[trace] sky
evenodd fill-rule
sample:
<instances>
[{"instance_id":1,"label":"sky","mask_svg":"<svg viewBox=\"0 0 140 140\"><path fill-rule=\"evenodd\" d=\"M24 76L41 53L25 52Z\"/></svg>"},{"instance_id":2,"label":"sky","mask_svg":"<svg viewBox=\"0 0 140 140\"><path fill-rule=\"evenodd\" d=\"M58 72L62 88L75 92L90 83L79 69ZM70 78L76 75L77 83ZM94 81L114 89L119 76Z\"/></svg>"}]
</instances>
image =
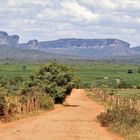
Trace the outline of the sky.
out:
<instances>
[{"instance_id":1,"label":"sky","mask_svg":"<svg viewBox=\"0 0 140 140\"><path fill-rule=\"evenodd\" d=\"M126 41L130 43L132 47L135 46L140 45L140 0L0 0L0 31L6 31L11 35L16 34L20 36L20 42L26 42L33 39L38 39L39 41L52 40L63 38L117 38Z\"/></svg>"}]
</instances>

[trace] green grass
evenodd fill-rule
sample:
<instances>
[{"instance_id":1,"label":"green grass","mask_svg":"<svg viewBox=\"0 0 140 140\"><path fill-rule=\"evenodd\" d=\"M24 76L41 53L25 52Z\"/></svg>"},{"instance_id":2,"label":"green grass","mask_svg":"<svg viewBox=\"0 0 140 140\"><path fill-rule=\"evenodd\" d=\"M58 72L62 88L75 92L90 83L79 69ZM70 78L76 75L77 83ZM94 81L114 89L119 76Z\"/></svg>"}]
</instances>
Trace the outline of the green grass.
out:
<instances>
[{"instance_id":1,"label":"green grass","mask_svg":"<svg viewBox=\"0 0 140 140\"><path fill-rule=\"evenodd\" d=\"M104 85L114 86L112 85L115 84L116 84L116 79L120 79L120 80L125 82L130 85L135 86L136 86L140 85L140 75L138 72L138 65L119 64L110 64L104 63L106 64L100 63L84 63L80 62L82 63L74 65L70 64L77 70L76 74L80 77L84 84L85 85L89 86L95 83L100 83ZM17 76L21 76L22 78L27 79L28 78L30 74L34 73L44 64L0 64L0 76L3 76L7 78L12 78ZM128 69L132 69L133 70L133 74L128 74L127 71ZM26 69L23 69L23 66L26 66ZM107 79L104 78L107 77Z\"/></svg>"},{"instance_id":2,"label":"green grass","mask_svg":"<svg viewBox=\"0 0 140 140\"><path fill-rule=\"evenodd\" d=\"M106 89L108 93L112 93L113 91L113 95L116 96L126 97L131 98L129 97L135 98L139 98L140 100L140 89L132 89L134 88L128 89L114 89L112 90L111 88L107 88L109 89Z\"/></svg>"},{"instance_id":3,"label":"green grass","mask_svg":"<svg viewBox=\"0 0 140 140\"><path fill-rule=\"evenodd\" d=\"M39 65L35 64L0 64L0 76L6 77L7 78L11 78L19 76L23 78L23 79L27 79L28 78L30 74L35 73L39 68L40 67L42 66L38 64ZM27 66L26 67L24 70L23 66Z\"/></svg>"},{"instance_id":4,"label":"green grass","mask_svg":"<svg viewBox=\"0 0 140 140\"><path fill-rule=\"evenodd\" d=\"M139 85L140 81L140 74L136 71L138 71L138 66L134 65L126 65L104 64L98 64L94 65L95 64L91 65L81 65L77 66L77 71L78 69L77 75L81 77L81 78L84 82L85 83L89 84L97 82L102 83L112 82L112 80L120 79L121 80L126 82L131 85ZM132 69L133 70L133 74L128 74L127 71L128 69ZM109 78L106 80L103 78L105 77Z\"/></svg>"}]
</instances>

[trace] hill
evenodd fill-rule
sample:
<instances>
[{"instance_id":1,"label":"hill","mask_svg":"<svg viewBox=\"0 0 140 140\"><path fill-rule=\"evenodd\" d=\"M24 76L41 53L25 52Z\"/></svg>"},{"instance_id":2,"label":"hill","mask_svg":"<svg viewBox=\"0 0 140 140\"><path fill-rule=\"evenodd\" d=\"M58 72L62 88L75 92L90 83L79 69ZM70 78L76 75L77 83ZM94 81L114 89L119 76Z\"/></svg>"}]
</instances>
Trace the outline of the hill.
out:
<instances>
[{"instance_id":1,"label":"hill","mask_svg":"<svg viewBox=\"0 0 140 140\"><path fill-rule=\"evenodd\" d=\"M50 53L43 51L42 52L39 48L38 50L33 46L37 46L38 45L38 41L36 40L32 40L27 43L28 44L19 45L18 39L19 41L19 36L17 35L8 35L8 33L6 32L0 31L0 59L1 61L5 60L20 61L28 61L26 62L34 61L38 62L39 61L53 60L58 59L63 59L76 58L78 57L71 55L73 56L67 55ZM29 46L27 47L22 47L24 46Z\"/></svg>"},{"instance_id":2,"label":"hill","mask_svg":"<svg viewBox=\"0 0 140 140\"><path fill-rule=\"evenodd\" d=\"M51 41L38 42L37 40L32 40L27 43L21 44L20 43L20 47L25 48L32 49L36 49L49 52L60 54L66 54L79 56L85 58L95 58L99 59L106 58L110 58L116 56L126 56L131 55L131 53L130 44L124 41L117 39L80 39L71 38L67 39L62 39Z\"/></svg>"},{"instance_id":3,"label":"hill","mask_svg":"<svg viewBox=\"0 0 140 140\"><path fill-rule=\"evenodd\" d=\"M85 39L67 38L49 41L47 41L39 42L37 39L31 40L26 43L18 44L19 36L17 35L8 35L8 33L0 31L0 59L3 60L7 59L5 60L30 61L43 61L49 59L53 60L56 59L75 59L79 58L86 59L115 59L124 62L133 62L140 63L140 60L138 59L140 55L140 46L132 48L130 48L130 44L127 42L122 40L110 38L104 39Z\"/></svg>"},{"instance_id":4,"label":"hill","mask_svg":"<svg viewBox=\"0 0 140 140\"><path fill-rule=\"evenodd\" d=\"M0 45L0 60L5 60L20 61L24 61L28 62L32 61L36 61L36 62L49 60L52 59L50 60L61 59L67 59L75 56L69 56L56 54L44 52L38 50L24 49L13 47L5 45Z\"/></svg>"},{"instance_id":5,"label":"hill","mask_svg":"<svg viewBox=\"0 0 140 140\"><path fill-rule=\"evenodd\" d=\"M17 35L15 35L9 36L8 33L1 31L0 32L0 44L3 45L11 46L12 48L12 46L17 47L18 47L19 43L18 45L19 36Z\"/></svg>"},{"instance_id":6,"label":"hill","mask_svg":"<svg viewBox=\"0 0 140 140\"><path fill-rule=\"evenodd\" d=\"M131 48L131 50L135 52L140 53L140 46L135 47Z\"/></svg>"}]
</instances>

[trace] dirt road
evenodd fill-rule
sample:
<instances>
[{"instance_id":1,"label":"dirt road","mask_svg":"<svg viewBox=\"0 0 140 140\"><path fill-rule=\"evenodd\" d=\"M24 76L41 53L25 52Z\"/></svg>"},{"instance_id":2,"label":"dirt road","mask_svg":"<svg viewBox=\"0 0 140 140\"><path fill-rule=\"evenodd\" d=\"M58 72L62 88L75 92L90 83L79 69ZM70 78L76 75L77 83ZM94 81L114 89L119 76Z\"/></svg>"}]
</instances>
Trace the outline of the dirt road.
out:
<instances>
[{"instance_id":1,"label":"dirt road","mask_svg":"<svg viewBox=\"0 0 140 140\"><path fill-rule=\"evenodd\" d=\"M96 103L87 98L84 90L78 90L74 89L71 95L67 100L68 106L57 109L48 113L44 113L40 115L36 116L34 116L21 120L0 126L0 139L3 140L120 140L122 139L109 133L105 128L100 127L100 126L95 120L96 116L102 111L103 111L103 108Z\"/></svg>"}]
</instances>

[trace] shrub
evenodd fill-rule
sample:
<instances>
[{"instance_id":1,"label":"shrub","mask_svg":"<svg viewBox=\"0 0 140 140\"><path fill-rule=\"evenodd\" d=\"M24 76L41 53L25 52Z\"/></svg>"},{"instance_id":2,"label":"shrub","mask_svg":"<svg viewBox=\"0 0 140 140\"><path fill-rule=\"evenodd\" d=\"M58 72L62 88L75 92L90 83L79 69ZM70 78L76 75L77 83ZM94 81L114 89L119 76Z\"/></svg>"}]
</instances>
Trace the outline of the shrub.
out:
<instances>
[{"instance_id":1,"label":"shrub","mask_svg":"<svg viewBox=\"0 0 140 140\"><path fill-rule=\"evenodd\" d=\"M122 107L113 107L112 109L108 109L104 112L103 112L99 115L97 116L97 120L99 121L101 126L105 127L108 126L112 128L117 132L118 132L127 137L130 137L131 137L132 140L132 138L131 135L127 136L129 135L127 134L132 134L133 129L137 129L137 131L140 125L140 112L133 108L130 108L126 106ZM139 138L139 135L135 135L135 137Z\"/></svg>"},{"instance_id":2,"label":"shrub","mask_svg":"<svg viewBox=\"0 0 140 140\"><path fill-rule=\"evenodd\" d=\"M131 88L134 87L130 84L126 82L122 81L118 84L118 88Z\"/></svg>"},{"instance_id":3,"label":"shrub","mask_svg":"<svg viewBox=\"0 0 140 140\"><path fill-rule=\"evenodd\" d=\"M132 69L128 69L128 74L132 74L133 72L133 70Z\"/></svg>"},{"instance_id":4,"label":"shrub","mask_svg":"<svg viewBox=\"0 0 140 140\"><path fill-rule=\"evenodd\" d=\"M40 69L37 73L31 75L28 81L25 82L21 77L16 77L12 79L8 79L6 78L0 77L0 117L3 117L15 115L18 111L18 107L21 107L21 112L22 111L30 111L30 109L26 109L25 110L24 105L28 108L28 105L31 104L32 106L32 111L37 109L38 107L38 100L41 107L41 108L45 109L49 109L53 108L55 102L56 103L62 103L65 99L66 96L70 93L73 88L78 88L80 84L80 80L74 75L74 70L68 66L59 64L52 62L53 63L49 63L41 68ZM23 107L20 106L23 104Z\"/></svg>"},{"instance_id":5,"label":"shrub","mask_svg":"<svg viewBox=\"0 0 140 140\"><path fill-rule=\"evenodd\" d=\"M37 85L41 87L45 92L45 93L49 95L54 99L55 103L62 103L64 100L66 96L66 95L70 94L71 90L75 87L79 87L80 83L80 81L74 74L74 70L71 68L65 65L58 64L54 62L50 63L49 63L41 68L37 74L35 75L30 76L31 80L28 84L29 88L30 87Z\"/></svg>"},{"instance_id":6,"label":"shrub","mask_svg":"<svg viewBox=\"0 0 140 140\"><path fill-rule=\"evenodd\" d=\"M139 89L140 89L140 85L137 85L136 88Z\"/></svg>"},{"instance_id":7,"label":"shrub","mask_svg":"<svg viewBox=\"0 0 140 140\"><path fill-rule=\"evenodd\" d=\"M140 65L138 68L138 73L140 73Z\"/></svg>"},{"instance_id":8,"label":"shrub","mask_svg":"<svg viewBox=\"0 0 140 140\"><path fill-rule=\"evenodd\" d=\"M139 120L140 122L140 113L136 110L134 108L130 108L126 106L122 107L113 107L113 109L107 109L107 111L102 113L98 116L97 115L97 119L102 123L100 124L104 124L105 121L106 126L111 125L117 123L117 124L119 123L120 125L123 124L129 127L132 127L138 123L140 123Z\"/></svg>"},{"instance_id":9,"label":"shrub","mask_svg":"<svg viewBox=\"0 0 140 140\"><path fill-rule=\"evenodd\" d=\"M48 96L50 95L45 95L45 94L41 96L40 97L40 106L41 108L46 110L51 109L53 109L54 105L54 101L53 101L52 97Z\"/></svg>"},{"instance_id":10,"label":"shrub","mask_svg":"<svg viewBox=\"0 0 140 140\"><path fill-rule=\"evenodd\" d=\"M1 94L0 96L0 116L4 115L4 105L5 101L4 103L4 98Z\"/></svg>"}]
</instances>

